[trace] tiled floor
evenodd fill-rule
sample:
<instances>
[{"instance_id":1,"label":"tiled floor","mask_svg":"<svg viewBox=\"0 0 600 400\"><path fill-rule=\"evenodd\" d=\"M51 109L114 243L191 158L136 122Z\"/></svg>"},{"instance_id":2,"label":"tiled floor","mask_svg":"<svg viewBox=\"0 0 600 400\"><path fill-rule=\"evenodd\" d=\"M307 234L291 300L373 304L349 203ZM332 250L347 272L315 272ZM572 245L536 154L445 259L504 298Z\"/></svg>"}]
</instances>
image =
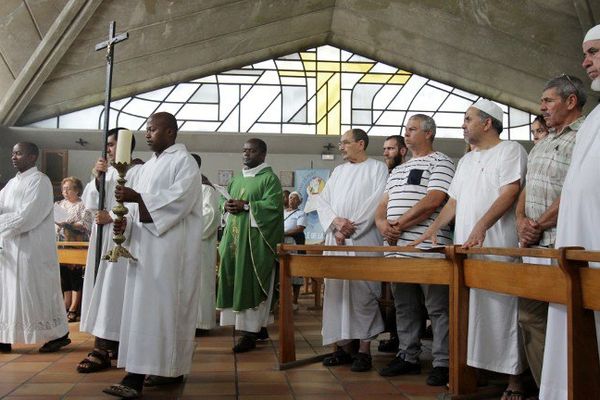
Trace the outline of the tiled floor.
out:
<instances>
[{"instance_id":1,"label":"tiled floor","mask_svg":"<svg viewBox=\"0 0 600 400\"><path fill-rule=\"evenodd\" d=\"M363 373L352 373L347 366L327 368L318 363L307 365L284 371L277 370L277 325L268 328L272 340L258 345L257 350L244 354L234 355L231 350L235 340L231 328L219 328L211 332L210 336L198 338L191 374L187 378L185 384L159 388L148 388L144 390L144 398L176 399L255 400L316 400L411 399L416 400L435 399L446 390L425 385L428 368L421 375L389 378L381 378L375 370ZM78 374L74 367L92 349L93 341L89 335L80 333L78 324L70 324L72 344L57 353L43 355L37 352L38 346L15 345L11 354L0 354L0 399L83 399L89 400L114 398L102 393L101 389L120 380L125 372L115 369L93 374ZM330 348L321 347L321 312L308 309L312 299L306 295L302 299L301 309L295 313L297 358L303 358L329 352ZM378 353L373 351L375 368L382 368L394 355ZM430 362L424 362L424 366L430 366Z\"/></svg>"}]
</instances>

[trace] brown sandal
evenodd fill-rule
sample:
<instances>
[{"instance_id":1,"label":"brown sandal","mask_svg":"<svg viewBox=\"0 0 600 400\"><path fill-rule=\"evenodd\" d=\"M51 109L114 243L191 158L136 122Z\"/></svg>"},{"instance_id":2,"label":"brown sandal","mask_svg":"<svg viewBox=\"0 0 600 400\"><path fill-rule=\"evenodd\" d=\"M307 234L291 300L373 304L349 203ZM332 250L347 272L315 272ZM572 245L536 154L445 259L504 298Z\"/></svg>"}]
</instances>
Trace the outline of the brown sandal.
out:
<instances>
[{"instance_id":1,"label":"brown sandal","mask_svg":"<svg viewBox=\"0 0 600 400\"><path fill-rule=\"evenodd\" d=\"M76 322L78 316L76 311L71 311L70 309L67 313L67 318L68 322Z\"/></svg>"},{"instance_id":2,"label":"brown sandal","mask_svg":"<svg viewBox=\"0 0 600 400\"><path fill-rule=\"evenodd\" d=\"M77 365L77 372L82 373L91 373L101 371L107 369L111 367L111 362L110 358L109 353L103 350L95 349L87 355L88 356Z\"/></svg>"}]
</instances>

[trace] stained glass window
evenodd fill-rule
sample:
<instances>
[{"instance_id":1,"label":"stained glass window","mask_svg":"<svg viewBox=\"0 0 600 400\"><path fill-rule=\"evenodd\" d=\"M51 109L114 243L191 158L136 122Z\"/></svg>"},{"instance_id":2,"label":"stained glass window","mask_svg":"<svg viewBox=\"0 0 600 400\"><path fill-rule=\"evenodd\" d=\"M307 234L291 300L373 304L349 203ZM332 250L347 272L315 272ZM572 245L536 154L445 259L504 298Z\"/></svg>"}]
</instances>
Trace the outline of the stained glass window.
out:
<instances>
[{"instance_id":1,"label":"stained glass window","mask_svg":"<svg viewBox=\"0 0 600 400\"><path fill-rule=\"evenodd\" d=\"M339 135L349 128L361 128L373 135L388 135L401 133L408 118L415 113L422 113L432 116L438 125L437 136L462 138L463 113L479 96L386 64L330 46L322 46L274 59L144 93L111 102L111 126L122 126L137 130L144 129L146 119L154 112L167 111L175 115L182 131ZM86 129L100 129L103 125L103 106L98 106L34 123L29 126ZM498 103L504 111L504 124L503 139L530 140L530 124L533 118L530 113Z\"/></svg>"}]
</instances>

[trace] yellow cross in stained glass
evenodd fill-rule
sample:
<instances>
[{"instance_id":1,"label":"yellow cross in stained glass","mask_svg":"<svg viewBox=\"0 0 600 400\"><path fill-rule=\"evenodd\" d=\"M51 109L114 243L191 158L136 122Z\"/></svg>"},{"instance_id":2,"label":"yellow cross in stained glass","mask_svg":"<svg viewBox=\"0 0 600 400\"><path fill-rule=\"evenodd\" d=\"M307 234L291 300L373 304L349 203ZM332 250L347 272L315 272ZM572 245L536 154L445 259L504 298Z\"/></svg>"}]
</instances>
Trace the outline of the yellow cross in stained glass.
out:
<instances>
[{"instance_id":1,"label":"yellow cross in stained glass","mask_svg":"<svg viewBox=\"0 0 600 400\"><path fill-rule=\"evenodd\" d=\"M351 74L362 74L357 83L396 85L404 85L413 74L399 69L392 73L384 73L371 71L378 62L374 61L324 61L318 60L316 51L299 52L304 70L297 70L279 69L279 76L316 78L316 133L326 135L341 135L341 123L342 75L346 73Z\"/></svg>"}]
</instances>

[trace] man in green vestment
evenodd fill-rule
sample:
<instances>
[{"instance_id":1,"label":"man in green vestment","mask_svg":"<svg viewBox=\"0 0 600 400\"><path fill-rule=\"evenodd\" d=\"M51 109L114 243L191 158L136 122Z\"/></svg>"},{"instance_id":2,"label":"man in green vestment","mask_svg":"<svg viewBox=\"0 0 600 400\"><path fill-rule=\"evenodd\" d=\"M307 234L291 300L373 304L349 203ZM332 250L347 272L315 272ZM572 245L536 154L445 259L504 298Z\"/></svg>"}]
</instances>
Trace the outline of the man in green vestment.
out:
<instances>
[{"instance_id":1,"label":"man in green vestment","mask_svg":"<svg viewBox=\"0 0 600 400\"><path fill-rule=\"evenodd\" d=\"M217 300L217 308L221 310L221 325L232 325L243 334L232 350L237 353L249 351L255 348L258 335L268 322L275 277L276 246L283 241L283 205L281 184L271 167L264 162L267 152L266 143L258 138L248 139L243 148L243 162L245 167L240 175L236 175L229 184L228 191L231 197L224 204L224 211L228 213L225 231L219 247L220 259Z\"/></svg>"}]
</instances>

